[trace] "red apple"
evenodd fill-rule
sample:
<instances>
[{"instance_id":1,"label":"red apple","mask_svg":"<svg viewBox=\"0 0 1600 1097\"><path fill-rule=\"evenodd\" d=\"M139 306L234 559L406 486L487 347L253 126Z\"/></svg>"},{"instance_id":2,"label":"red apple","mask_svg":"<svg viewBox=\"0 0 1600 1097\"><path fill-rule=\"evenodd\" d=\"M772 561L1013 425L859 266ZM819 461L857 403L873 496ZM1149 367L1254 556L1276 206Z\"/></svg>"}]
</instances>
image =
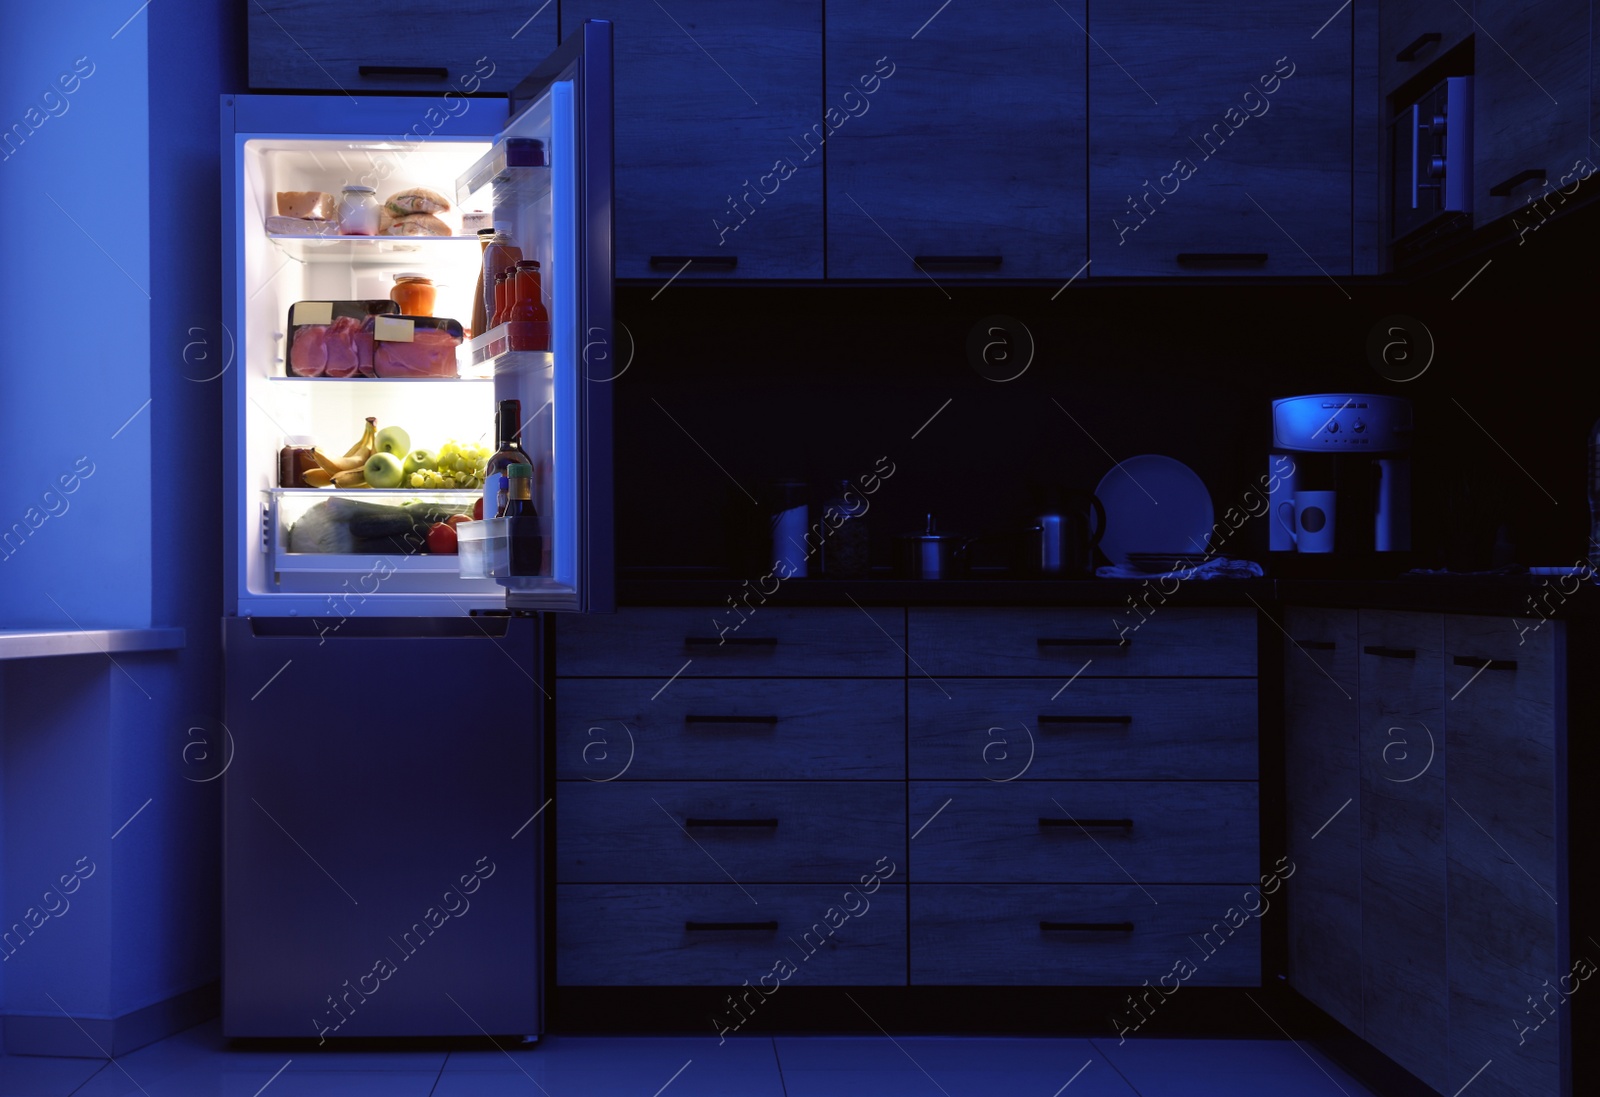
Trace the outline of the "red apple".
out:
<instances>
[{"instance_id":1,"label":"red apple","mask_svg":"<svg viewBox=\"0 0 1600 1097\"><path fill-rule=\"evenodd\" d=\"M430 552L436 554L456 554L458 550L458 537L454 527L443 522L433 524L427 535L427 544Z\"/></svg>"}]
</instances>

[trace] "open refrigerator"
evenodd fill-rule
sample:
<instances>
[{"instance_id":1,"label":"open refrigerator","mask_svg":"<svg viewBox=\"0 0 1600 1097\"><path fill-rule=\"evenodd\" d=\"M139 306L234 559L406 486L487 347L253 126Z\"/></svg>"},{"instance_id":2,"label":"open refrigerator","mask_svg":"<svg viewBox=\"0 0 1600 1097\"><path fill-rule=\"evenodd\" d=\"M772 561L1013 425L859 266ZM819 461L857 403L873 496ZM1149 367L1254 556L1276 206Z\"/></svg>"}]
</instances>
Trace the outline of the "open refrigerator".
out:
<instances>
[{"instance_id":1,"label":"open refrigerator","mask_svg":"<svg viewBox=\"0 0 1600 1097\"><path fill-rule=\"evenodd\" d=\"M608 612L613 606L611 485L612 127L610 23L587 21L505 100L459 96L237 95L223 98L224 314L237 349L225 378L225 721L232 750L224 774L224 1031L238 1037L536 1035L542 1030L543 830L541 612ZM400 273L424 274L436 287L433 315L470 327L482 258L480 242L462 223L470 212L507 227L525 257L539 260L549 327L548 350L510 350L506 328L464 332L450 376L363 374L301 376L291 346L297 327L329 322L323 302L383 301ZM464 552L430 551L426 531L444 514L470 514L478 487L412 484L409 471L398 488L288 486L280 458L287 445L311 445L336 458L359 439L368 418L409 435L409 450L495 449L494 409L518 399L545 551L535 574L512 575L493 521L458 526ZM347 183L374 186L376 200L421 186L448 198L450 236L357 236L269 231L279 192L339 192ZM430 324L380 314L365 323L380 347L417 338Z\"/></svg>"}]
</instances>

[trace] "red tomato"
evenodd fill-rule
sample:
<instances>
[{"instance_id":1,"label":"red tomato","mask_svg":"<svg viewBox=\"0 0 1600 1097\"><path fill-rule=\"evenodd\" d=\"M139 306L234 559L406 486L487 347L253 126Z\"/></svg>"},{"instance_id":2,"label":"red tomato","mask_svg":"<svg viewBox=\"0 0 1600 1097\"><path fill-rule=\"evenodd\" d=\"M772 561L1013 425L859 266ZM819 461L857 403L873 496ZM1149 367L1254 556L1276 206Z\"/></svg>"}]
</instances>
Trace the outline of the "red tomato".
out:
<instances>
[{"instance_id":1,"label":"red tomato","mask_svg":"<svg viewBox=\"0 0 1600 1097\"><path fill-rule=\"evenodd\" d=\"M481 497L473 504L472 516L473 520L482 520L483 516L483 501Z\"/></svg>"},{"instance_id":2,"label":"red tomato","mask_svg":"<svg viewBox=\"0 0 1600 1097\"><path fill-rule=\"evenodd\" d=\"M453 529L457 527L460 523L473 520L468 515L460 514L448 516L445 523Z\"/></svg>"},{"instance_id":3,"label":"red tomato","mask_svg":"<svg viewBox=\"0 0 1600 1097\"><path fill-rule=\"evenodd\" d=\"M458 539L456 531L451 525L444 523L436 523L431 527L427 536L427 544L430 552L436 554L456 554L458 550Z\"/></svg>"}]
</instances>

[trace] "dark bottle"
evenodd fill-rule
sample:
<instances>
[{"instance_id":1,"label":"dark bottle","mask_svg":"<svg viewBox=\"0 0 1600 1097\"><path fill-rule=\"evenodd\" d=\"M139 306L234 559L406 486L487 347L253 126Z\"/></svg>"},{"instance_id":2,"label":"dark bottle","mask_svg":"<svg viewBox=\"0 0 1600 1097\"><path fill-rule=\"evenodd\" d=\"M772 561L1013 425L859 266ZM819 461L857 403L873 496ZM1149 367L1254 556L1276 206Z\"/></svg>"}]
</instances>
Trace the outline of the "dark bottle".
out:
<instances>
[{"instance_id":1,"label":"dark bottle","mask_svg":"<svg viewBox=\"0 0 1600 1097\"><path fill-rule=\"evenodd\" d=\"M506 505L499 515L505 521L508 538L510 574L514 576L529 576L543 574L543 540L538 514L532 498L532 467L527 464L515 464L507 468L509 483Z\"/></svg>"},{"instance_id":2,"label":"dark bottle","mask_svg":"<svg viewBox=\"0 0 1600 1097\"><path fill-rule=\"evenodd\" d=\"M850 480L840 480L830 498L823 504L822 525L826 531L822 546L822 572L826 579L864 579L869 575L869 554L868 531L864 520L869 502Z\"/></svg>"},{"instance_id":3,"label":"dark bottle","mask_svg":"<svg viewBox=\"0 0 1600 1097\"><path fill-rule=\"evenodd\" d=\"M496 415L496 435L498 442L497 451L486 462L483 489L483 514L487 518L499 515L505 503L509 486L507 469L513 465L527 465L532 464L520 445L521 409L520 400L501 400Z\"/></svg>"}]
</instances>

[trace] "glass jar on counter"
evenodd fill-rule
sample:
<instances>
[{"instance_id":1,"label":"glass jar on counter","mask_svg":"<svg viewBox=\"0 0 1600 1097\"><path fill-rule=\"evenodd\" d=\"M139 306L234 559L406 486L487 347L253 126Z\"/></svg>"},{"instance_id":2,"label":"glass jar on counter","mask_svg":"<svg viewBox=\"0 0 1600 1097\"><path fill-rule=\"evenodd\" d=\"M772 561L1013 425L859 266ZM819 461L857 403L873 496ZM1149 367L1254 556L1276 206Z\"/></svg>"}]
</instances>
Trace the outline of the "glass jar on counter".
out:
<instances>
[{"instance_id":1,"label":"glass jar on counter","mask_svg":"<svg viewBox=\"0 0 1600 1097\"><path fill-rule=\"evenodd\" d=\"M381 208L375 196L375 188L363 185L347 185L342 188L339 210L340 234L345 235L373 236L378 234L381 218Z\"/></svg>"},{"instance_id":2,"label":"glass jar on counter","mask_svg":"<svg viewBox=\"0 0 1600 1097\"><path fill-rule=\"evenodd\" d=\"M403 315L432 317L435 305L436 289L431 279L419 273L411 272L403 272L394 274L395 284L389 294L390 299L399 305Z\"/></svg>"}]
</instances>

